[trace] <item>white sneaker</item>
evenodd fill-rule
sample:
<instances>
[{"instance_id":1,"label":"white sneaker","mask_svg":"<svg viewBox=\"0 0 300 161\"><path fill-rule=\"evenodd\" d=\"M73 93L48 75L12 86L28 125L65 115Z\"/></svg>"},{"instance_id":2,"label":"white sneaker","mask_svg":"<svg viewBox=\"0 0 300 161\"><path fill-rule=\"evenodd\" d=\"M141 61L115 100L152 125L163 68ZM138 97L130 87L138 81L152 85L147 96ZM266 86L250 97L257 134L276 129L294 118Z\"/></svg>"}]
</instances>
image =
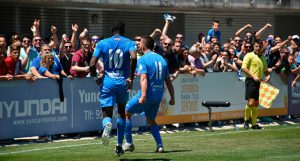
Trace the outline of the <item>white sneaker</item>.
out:
<instances>
[{"instance_id":1,"label":"white sneaker","mask_svg":"<svg viewBox=\"0 0 300 161\"><path fill-rule=\"evenodd\" d=\"M164 153L164 149L161 145L159 148L158 146L155 152L160 153Z\"/></svg>"},{"instance_id":2,"label":"white sneaker","mask_svg":"<svg viewBox=\"0 0 300 161\"><path fill-rule=\"evenodd\" d=\"M112 124L113 123L109 122L105 125L105 127L102 134L102 141L103 145L107 146L109 144L111 129L112 131Z\"/></svg>"},{"instance_id":3,"label":"white sneaker","mask_svg":"<svg viewBox=\"0 0 300 161\"><path fill-rule=\"evenodd\" d=\"M126 142L127 143L123 144L122 149L125 151L133 152L135 149L134 145Z\"/></svg>"}]
</instances>

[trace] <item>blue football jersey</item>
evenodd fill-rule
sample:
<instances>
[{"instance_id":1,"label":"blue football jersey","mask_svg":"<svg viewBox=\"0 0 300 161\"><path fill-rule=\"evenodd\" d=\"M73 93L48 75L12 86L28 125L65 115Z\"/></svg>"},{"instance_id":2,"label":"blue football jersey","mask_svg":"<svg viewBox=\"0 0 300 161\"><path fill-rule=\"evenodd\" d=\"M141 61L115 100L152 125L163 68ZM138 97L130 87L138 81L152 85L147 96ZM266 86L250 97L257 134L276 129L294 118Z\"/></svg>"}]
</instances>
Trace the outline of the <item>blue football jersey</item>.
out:
<instances>
[{"instance_id":1,"label":"blue football jersey","mask_svg":"<svg viewBox=\"0 0 300 161\"><path fill-rule=\"evenodd\" d=\"M94 57L100 58L103 60L105 73L105 77L108 77L112 79L122 80L126 80L129 76L130 72L130 51L136 51L135 44L133 41L122 36L117 35L103 40L98 43L93 54Z\"/></svg>"},{"instance_id":2,"label":"blue football jersey","mask_svg":"<svg viewBox=\"0 0 300 161\"><path fill-rule=\"evenodd\" d=\"M167 63L163 57L156 53L152 52L147 52L139 59L137 63L137 67L136 71L137 75L143 74L147 74L147 83L148 81L147 88L147 94L157 94L155 93L163 94L164 92L164 82L165 78L169 75L168 67Z\"/></svg>"}]
</instances>

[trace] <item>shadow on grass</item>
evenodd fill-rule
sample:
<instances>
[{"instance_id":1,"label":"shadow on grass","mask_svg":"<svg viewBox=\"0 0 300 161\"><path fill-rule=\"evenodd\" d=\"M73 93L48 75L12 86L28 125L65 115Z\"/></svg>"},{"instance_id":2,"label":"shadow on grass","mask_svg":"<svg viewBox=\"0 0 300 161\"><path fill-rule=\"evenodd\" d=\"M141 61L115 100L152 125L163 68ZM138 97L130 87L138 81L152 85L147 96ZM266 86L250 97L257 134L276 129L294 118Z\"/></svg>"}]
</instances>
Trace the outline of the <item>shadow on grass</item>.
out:
<instances>
[{"instance_id":1,"label":"shadow on grass","mask_svg":"<svg viewBox=\"0 0 300 161\"><path fill-rule=\"evenodd\" d=\"M170 161L170 159L158 158L154 158L156 159L120 159L120 161Z\"/></svg>"},{"instance_id":2,"label":"shadow on grass","mask_svg":"<svg viewBox=\"0 0 300 161\"><path fill-rule=\"evenodd\" d=\"M193 150L165 150L164 153L170 153L183 152L188 152ZM156 152L148 152L142 151L144 152L135 152L138 153L158 153ZM163 154L163 153L162 152L162 154Z\"/></svg>"}]
</instances>

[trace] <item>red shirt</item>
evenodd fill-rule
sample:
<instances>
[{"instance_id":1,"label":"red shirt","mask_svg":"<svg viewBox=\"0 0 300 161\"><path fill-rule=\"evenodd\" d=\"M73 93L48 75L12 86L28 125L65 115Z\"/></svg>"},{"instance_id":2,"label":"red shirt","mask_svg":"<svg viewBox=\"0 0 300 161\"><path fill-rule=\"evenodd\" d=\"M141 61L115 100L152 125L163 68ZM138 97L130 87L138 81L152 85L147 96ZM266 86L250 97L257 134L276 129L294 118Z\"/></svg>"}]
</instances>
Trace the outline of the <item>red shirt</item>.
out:
<instances>
[{"instance_id":1,"label":"red shirt","mask_svg":"<svg viewBox=\"0 0 300 161\"><path fill-rule=\"evenodd\" d=\"M20 74L20 73L22 70L22 66L21 61L20 59L14 60L12 56L7 57L5 60L4 60L7 72L7 74L10 74L15 76L16 75Z\"/></svg>"},{"instance_id":2,"label":"red shirt","mask_svg":"<svg viewBox=\"0 0 300 161\"><path fill-rule=\"evenodd\" d=\"M76 51L73 56L72 59L72 67L74 63L78 64L76 65L80 67L84 67L89 66L89 64L87 60L85 59L87 59L86 55L85 57L81 48L80 50ZM70 68L70 72L72 76L78 77L83 78L81 77L85 77L90 73L88 72L77 72L71 69Z\"/></svg>"}]
</instances>

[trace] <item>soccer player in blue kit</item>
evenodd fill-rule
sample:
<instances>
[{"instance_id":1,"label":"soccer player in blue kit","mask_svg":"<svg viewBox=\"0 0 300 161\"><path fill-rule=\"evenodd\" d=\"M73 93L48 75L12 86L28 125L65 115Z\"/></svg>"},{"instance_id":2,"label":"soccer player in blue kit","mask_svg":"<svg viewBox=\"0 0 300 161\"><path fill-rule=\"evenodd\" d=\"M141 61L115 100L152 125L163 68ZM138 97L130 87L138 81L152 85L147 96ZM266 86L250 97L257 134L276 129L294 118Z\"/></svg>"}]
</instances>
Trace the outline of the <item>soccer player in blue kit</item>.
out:
<instances>
[{"instance_id":1,"label":"soccer player in blue kit","mask_svg":"<svg viewBox=\"0 0 300 161\"><path fill-rule=\"evenodd\" d=\"M139 60L138 58L136 73L140 76L140 80L141 90L130 100L128 102L125 108L126 122L125 132L126 142L123 147L124 150L133 151L134 147L132 141L132 134L131 115L135 113L139 113L144 112L147 122L151 129L151 132L156 142L157 147L156 152L162 153L164 150L163 145L159 131L159 128L155 120L159 107L161 101L163 97L164 91L164 81L166 84L171 97L169 104L174 105L175 104L174 93L174 89L169 76L168 68L167 63L163 57L156 53L150 50L154 48L154 40L150 37L142 37L140 44L140 48L144 54Z\"/></svg>"},{"instance_id":2,"label":"soccer player in blue kit","mask_svg":"<svg viewBox=\"0 0 300 161\"><path fill-rule=\"evenodd\" d=\"M134 73L136 65L136 51L135 42L132 41L122 36L125 32L125 24L121 21L117 21L112 28L113 37L108 38L103 40L98 43L93 54L90 64L90 68L91 74L95 79L98 85L100 85L100 104L102 111L103 120L102 121L102 125L104 128L102 138L103 145L108 145L112 128L112 122L113 108L116 102L118 105L117 132L117 145L115 151L117 155L122 151L122 144L124 136L124 131L126 122L125 117L125 106L129 97L128 92L128 88L131 88L132 81L134 77ZM104 67L100 72L100 77L96 75L96 70L95 65L100 57L103 61Z\"/></svg>"}]
</instances>

